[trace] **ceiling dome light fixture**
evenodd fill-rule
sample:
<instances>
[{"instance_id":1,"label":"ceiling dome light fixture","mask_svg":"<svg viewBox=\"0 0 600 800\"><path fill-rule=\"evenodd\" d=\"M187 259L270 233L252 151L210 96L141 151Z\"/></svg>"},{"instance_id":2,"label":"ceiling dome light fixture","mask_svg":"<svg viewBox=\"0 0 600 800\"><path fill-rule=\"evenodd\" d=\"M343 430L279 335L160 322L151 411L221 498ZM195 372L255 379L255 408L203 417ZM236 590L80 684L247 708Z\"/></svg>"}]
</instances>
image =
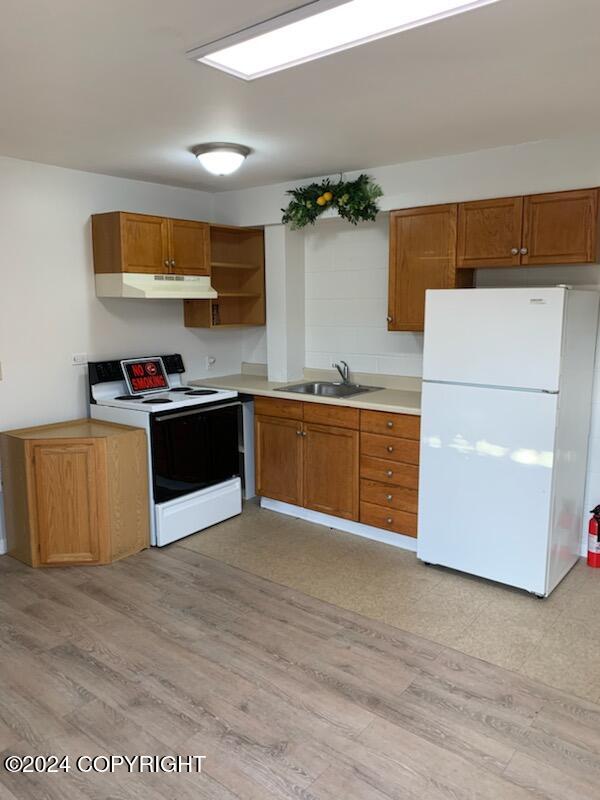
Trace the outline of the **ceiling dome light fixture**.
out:
<instances>
[{"instance_id":1,"label":"ceiling dome light fixture","mask_svg":"<svg viewBox=\"0 0 600 800\"><path fill-rule=\"evenodd\" d=\"M237 144L218 142L213 142L199 145L192 148L192 152L204 168L212 174L222 176L231 174L241 167L244 161L251 151L248 147Z\"/></svg>"}]
</instances>

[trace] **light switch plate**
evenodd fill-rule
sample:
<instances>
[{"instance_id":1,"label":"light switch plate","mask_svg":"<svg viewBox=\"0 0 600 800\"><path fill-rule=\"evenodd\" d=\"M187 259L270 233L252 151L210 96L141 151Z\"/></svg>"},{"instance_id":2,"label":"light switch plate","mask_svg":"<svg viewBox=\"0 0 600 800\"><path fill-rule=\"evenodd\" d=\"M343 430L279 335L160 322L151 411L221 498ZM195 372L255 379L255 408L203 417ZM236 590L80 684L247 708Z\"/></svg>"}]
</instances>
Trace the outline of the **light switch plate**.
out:
<instances>
[{"instance_id":1,"label":"light switch plate","mask_svg":"<svg viewBox=\"0 0 600 800\"><path fill-rule=\"evenodd\" d=\"M72 362L71 362L73 366L83 366L87 365L88 357L86 353L76 353L72 355Z\"/></svg>"}]
</instances>

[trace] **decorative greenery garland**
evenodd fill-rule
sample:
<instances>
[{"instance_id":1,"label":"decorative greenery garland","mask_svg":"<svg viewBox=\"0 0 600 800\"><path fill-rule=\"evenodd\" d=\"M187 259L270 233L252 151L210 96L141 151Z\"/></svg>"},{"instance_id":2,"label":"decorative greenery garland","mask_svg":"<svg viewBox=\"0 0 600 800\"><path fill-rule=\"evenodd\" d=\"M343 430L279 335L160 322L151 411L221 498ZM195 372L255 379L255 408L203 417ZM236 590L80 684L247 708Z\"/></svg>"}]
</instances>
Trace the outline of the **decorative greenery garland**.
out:
<instances>
[{"instance_id":1,"label":"decorative greenery garland","mask_svg":"<svg viewBox=\"0 0 600 800\"><path fill-rule=\"evenodd\" d=\"M345 182L341 180L334 184L329 180L290 190L286 193L293 197L286 209L282 209L283 214L282 223L286 224L291 223L292 229L300 229L309 224L314 224L318 217L328 208L336 208L340 216L355 225L360 221L374 220L379 210L376 200L384 194L381 189L367 174L361 174L356 180Z\"/></svg>"}]
</instances>

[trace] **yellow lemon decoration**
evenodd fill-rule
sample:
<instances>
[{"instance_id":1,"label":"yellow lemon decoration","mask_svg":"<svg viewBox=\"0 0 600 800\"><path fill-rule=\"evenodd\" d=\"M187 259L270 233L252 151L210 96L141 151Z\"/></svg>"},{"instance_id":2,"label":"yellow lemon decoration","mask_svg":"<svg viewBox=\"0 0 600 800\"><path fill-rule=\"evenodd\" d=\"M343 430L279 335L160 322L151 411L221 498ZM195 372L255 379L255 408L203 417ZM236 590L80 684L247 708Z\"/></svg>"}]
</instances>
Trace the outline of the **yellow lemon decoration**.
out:
<instances>
[{"instance_id":1,"label":"yellow lemon decoration","mask_svg":"<svg viewBox=\"0 0 600 800\"><path fill-rule=\"evenodd\" d=\"M325 205L327 201L324 195L322 195L317 198L316 202L319 206L323 206Z\"/></svg>"},{"instance_id":2,"label":"yellow lemon decoration","mask_svg":"<svg viewBox=\"0 0 600 800\"><path fill-rule=\"evenodd\" d=\"M333 194L329 191L326 191L322 196L325 200L327 202L331 202L333 198Z\"/></svg>"}]
</instances>

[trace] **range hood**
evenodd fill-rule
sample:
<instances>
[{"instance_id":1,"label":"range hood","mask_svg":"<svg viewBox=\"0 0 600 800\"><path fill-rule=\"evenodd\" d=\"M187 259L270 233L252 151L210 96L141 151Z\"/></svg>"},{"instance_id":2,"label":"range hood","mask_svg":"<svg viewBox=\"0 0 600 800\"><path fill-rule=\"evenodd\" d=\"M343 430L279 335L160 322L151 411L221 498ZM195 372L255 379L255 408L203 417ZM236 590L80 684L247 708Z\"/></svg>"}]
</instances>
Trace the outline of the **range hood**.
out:
<instances>
[{"instance_id":1,"label":"range hood","mask_svg":"<svg viewBox=\"0 0 600 800\"><path fill-rule=\"evenodd\" d=\"M114 297L152 299L213 299L218 297L217 293L211 285L209 276L158 275L139 273L106 273L95 275L96 293L97 297Z\"/></svg>"}]
</instances>

